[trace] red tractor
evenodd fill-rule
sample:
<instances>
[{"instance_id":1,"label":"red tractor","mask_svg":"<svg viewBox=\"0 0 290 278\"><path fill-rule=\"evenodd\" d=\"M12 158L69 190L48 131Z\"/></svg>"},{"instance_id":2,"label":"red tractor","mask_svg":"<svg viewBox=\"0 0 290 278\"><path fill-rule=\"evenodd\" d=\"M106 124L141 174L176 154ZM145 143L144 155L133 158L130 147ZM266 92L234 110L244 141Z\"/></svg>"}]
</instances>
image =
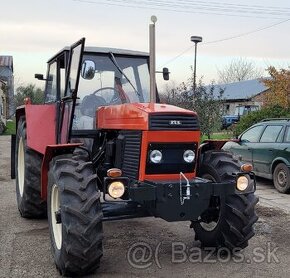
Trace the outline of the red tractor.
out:
<instances>
[{"instance_id":1,"label":"red tractor","mask_svg":"<svg viewBox=\"0 0 290 278\"><path fill-rule=\"evenodd\" d=\"M16 187L18 208L22 217L31 218L48 217L49 230L53 255L57 267L62 275L81 275L96 271L103 253L102 246L103 233L102 222L107 221L149 216L159 217L168 221L190 221L195 234L195 239L200 241L202 246L236 248L244 249L248 244L248 240L254 235L253 224L258 220L254 210L258 199L254 194L256 184L250 165L243 165L230 154L221 150L219 142L209 141L200 145L200 131L198 118L195 112L164 104L158 103L158 94L152 82L154 74L148 53L116 49L85 47L83 39L70 47L63 49L48 61L48 69L46 78L39 74L35 77L46 81L44 105L32 105L28 99L23 106L16 108L17 133L12 142L12 151L15 155L15 161L12 160L12 176L16 176ZM165 78L168 72L164 70Z\"/></svg>"}]
</instances>

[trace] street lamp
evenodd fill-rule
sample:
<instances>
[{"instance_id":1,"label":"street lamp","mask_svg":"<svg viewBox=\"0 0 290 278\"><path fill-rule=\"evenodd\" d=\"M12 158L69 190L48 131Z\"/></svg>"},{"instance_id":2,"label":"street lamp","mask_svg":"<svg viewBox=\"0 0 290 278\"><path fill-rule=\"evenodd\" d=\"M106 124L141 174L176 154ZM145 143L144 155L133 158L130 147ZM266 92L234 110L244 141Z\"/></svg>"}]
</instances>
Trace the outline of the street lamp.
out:
<instances>
[{"instance_id":1,"label":"street lamp","mask_svg":"<svg viewBox=\"0 0 290 278\"><path fill-rule=\"evenodd\" d=\"M194 63L194 78L193 91L195 94L196 86L196 62L197 48L197 44L200 42L202 42L202 37L200 36L191 36L191 41L195 43L195 48Z\"/></svg>"}]
</instances>

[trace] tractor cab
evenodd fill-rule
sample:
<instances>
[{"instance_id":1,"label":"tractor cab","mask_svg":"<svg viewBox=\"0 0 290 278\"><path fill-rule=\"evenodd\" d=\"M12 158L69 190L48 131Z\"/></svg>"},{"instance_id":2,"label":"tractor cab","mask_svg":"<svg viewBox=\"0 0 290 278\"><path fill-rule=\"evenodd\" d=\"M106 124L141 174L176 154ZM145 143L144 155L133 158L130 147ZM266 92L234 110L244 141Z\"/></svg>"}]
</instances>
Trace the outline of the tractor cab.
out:
<instances>
[{"instance_id":1,"label":"tractor cab","mask_svg":"<svg viewBox=\"0 0 290 278\"><path fill-rule=\"evenodd\" d=\"M73 130L96 129L96 111L103 106L119 105L125 103L144 103L149 102L150 94L149 95L150 85L149 67L148 62L149 57L147 53L105 48L85 48L81 69L81 75L79 81L78 97L76 103L73 126Z\"/></svg>"}]
</instances>

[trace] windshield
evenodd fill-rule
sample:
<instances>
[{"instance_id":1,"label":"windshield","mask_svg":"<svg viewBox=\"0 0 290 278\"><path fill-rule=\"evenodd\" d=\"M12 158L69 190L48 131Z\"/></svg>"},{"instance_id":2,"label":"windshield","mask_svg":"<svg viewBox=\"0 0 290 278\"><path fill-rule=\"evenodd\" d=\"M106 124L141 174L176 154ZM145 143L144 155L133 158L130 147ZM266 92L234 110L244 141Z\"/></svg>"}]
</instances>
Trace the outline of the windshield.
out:
<instances>
[{"instance_id":1,"label":"windshield","mask_svg":"<svg viewBox=\"0 0 290 278\"><path fill-rule=\"evenodd\" d=\"M120 56L109 54L84 55L78 91L78 99L76 107L74 120L73 129L91 129L95 128L95 115L98 108L102 106L122 104L123 103L133 103L135 102L142 103L150 101L150 80L148 64L148 60L146 57L128 56Z\"/></svg>"}]
</instances>

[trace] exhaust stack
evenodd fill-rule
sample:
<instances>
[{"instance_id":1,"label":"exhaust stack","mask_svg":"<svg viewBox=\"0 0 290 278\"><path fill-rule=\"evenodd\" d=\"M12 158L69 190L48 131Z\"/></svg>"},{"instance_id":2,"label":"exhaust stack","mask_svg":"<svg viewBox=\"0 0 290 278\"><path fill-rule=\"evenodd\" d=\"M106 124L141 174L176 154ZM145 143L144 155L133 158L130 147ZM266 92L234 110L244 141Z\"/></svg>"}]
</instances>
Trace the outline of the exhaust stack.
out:
<instances>
[{"instance_id":1,"label":"exhaust stack","mask_svg":"<svg viewBox=\"0 0 290 278\"><path fill-rule=\"evenodd\" d=\"M150 102L152 103L156 103L156 78L155 73L156 69L155 42L155 24L157 21L157 17L153 15L151 18L152 23L149 26L149 45L150 65Z\"/></svg>"}]
</instances>

